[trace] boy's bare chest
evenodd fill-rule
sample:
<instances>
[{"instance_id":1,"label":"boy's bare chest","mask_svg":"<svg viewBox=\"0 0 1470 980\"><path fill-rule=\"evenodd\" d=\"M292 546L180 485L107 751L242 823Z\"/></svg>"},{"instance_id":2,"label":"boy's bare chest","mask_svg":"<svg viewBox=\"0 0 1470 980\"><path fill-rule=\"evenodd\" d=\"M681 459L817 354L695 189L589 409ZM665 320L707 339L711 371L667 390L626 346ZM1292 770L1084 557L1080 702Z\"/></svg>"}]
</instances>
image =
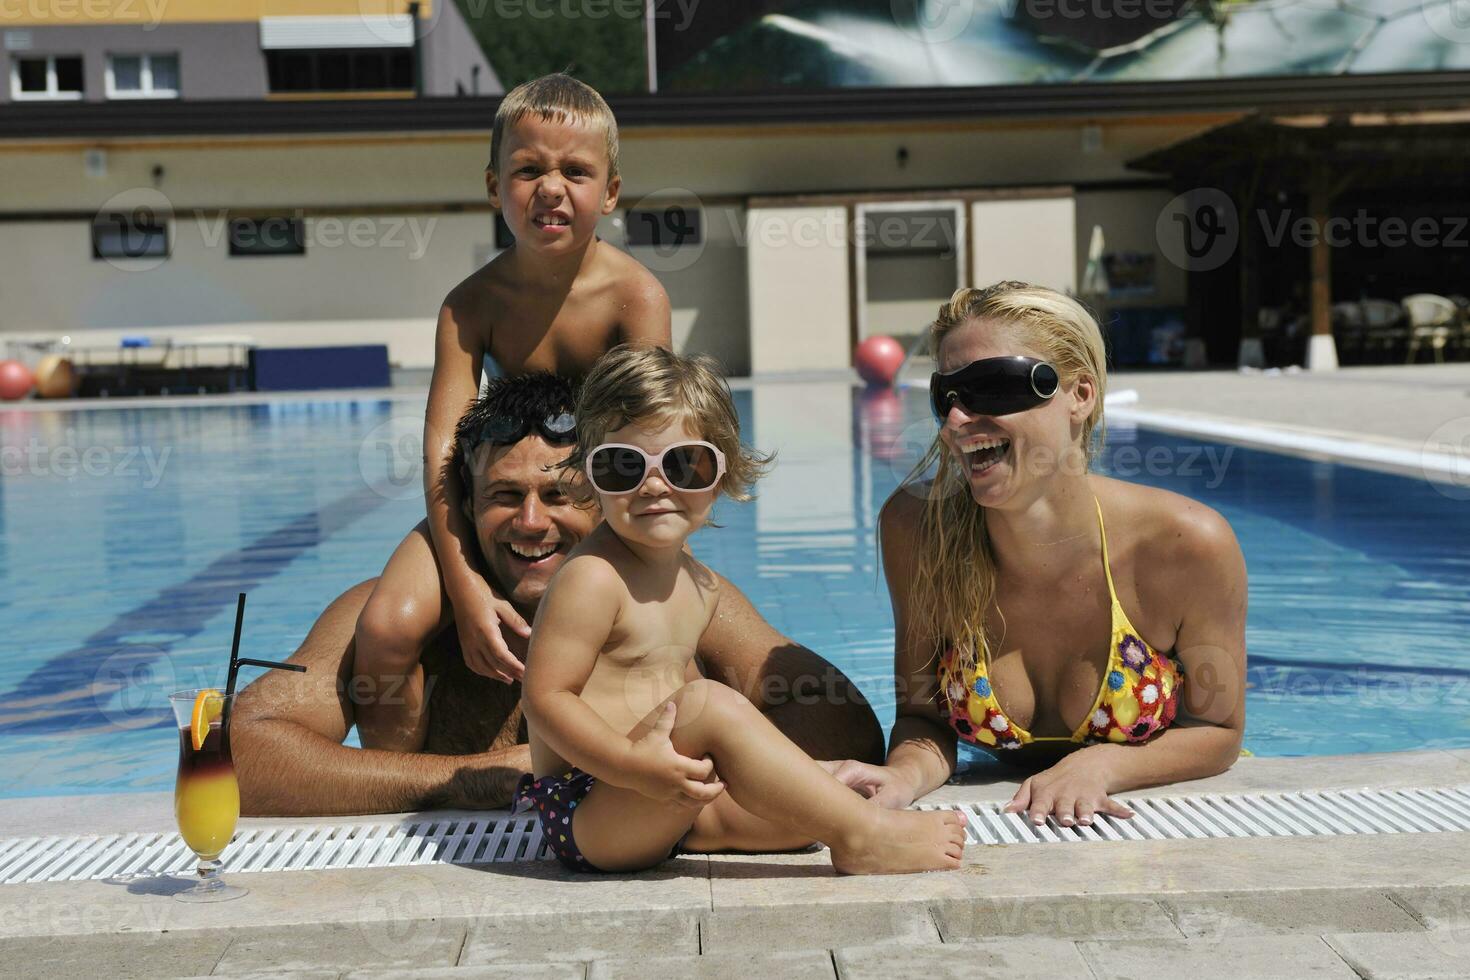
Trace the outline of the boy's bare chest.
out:
<instances>
[{"instance_id":1,"label":"boy's bare chest","mask_svg":"<svg viewBox=\"0 0 1470 980\"><path fill-rule=\"evenodd\" d=\"M512 374L545 371L570 376L583 376L607 350L619 342L621 331L616 309L602 296L579 296L573 292L559 306L529 298L506 304L498 313L491 334L490 354L505 373Z\"/></svg>"}]
</instances>

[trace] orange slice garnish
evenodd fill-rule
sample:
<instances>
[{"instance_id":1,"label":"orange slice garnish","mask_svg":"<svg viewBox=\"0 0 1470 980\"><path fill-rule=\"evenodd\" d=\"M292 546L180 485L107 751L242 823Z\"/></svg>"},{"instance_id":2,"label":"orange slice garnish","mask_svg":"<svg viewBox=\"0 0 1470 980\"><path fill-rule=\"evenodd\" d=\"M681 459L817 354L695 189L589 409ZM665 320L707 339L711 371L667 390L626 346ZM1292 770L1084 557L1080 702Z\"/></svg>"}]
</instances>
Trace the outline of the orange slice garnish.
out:
<instances>
[{"instance_id":1,"label":"orange slice garnish","mask_svg":"<svg viewBox=\"0 0 1470 980\"><path fill-rule=\"evenodd\" d=\"M196 751L202 749L211 722L219 718L222 714L224 703L223 695L215 689L205 689L198 693L193 705L191 724L192 743Z\"/></svg>"}]
</instances>

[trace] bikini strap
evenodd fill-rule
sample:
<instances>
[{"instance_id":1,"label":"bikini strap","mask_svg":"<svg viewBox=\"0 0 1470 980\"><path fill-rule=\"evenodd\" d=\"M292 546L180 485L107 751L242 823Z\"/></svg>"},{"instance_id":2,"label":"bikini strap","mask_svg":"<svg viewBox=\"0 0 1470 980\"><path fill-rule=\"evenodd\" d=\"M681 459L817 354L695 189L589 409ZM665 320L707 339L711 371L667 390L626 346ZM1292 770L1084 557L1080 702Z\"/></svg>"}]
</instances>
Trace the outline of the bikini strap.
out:
<instances>
[{"instance_id":1,"label":"bikini strap","mask_svg":"<svg viewBox=\"0 0 1470 980\"><path fill-rule=\"evenodd\" d=\"M1119 602L1111 572L1104 520L1099 500L1094 495L1094 500L1097 511L1105 571L1110 593L1110 598L1113 605L1117 606Z\"/></svg>"}]
</instances>

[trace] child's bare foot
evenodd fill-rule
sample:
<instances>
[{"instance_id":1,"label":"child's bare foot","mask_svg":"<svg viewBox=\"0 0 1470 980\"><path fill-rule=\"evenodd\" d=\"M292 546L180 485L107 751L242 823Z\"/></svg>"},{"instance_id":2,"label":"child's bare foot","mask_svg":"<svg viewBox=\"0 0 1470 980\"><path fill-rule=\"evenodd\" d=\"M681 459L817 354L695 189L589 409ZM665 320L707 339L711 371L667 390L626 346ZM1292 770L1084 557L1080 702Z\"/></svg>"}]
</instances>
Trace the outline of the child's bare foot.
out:
<instances>
[{"instance_id":1,"label":"child's bare foot","mask_svg":"<svg viewBox=\"0 0 1470 980\"><path fill-rule=\"evenodd\" d=\"M831 844L831 858L834 869L841 874L859 874L906 873L960 868L965 842L965 818L954 810L926 811L890 810L875 808L876 819L866 833L848 844Z\"/></svg>"}]
</instances>

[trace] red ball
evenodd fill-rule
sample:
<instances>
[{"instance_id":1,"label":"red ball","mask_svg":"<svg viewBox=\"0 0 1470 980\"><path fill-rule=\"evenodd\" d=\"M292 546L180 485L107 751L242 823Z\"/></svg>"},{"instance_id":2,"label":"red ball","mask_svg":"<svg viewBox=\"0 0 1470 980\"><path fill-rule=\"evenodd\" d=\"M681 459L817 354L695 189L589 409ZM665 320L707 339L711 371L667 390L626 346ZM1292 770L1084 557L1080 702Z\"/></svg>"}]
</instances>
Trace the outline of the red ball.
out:
<instances>
[{"instance_id":1,"label":"red ball","mask_svg":"<svg viewBox=\"0 0 1470 980\"><path fill-rule=\"evenodd\" d=\"M30 370L22 363L12 360L0 361L0 400L7 401L20 400L30 393L34 385L34 378Z\"/></svg>"},{"instance_id":2,"label":"red ball","mask_svg":"<svg viewBox=\"0 0 1470 980\"><path fill-rule=\"evenodd\" d=\"M905 351L899 343L889 336L875 335L865 339L857 347L854 358L854 364L860 376L870 385L892 386L905 358Z\"/></svg>"}]
</instances>

